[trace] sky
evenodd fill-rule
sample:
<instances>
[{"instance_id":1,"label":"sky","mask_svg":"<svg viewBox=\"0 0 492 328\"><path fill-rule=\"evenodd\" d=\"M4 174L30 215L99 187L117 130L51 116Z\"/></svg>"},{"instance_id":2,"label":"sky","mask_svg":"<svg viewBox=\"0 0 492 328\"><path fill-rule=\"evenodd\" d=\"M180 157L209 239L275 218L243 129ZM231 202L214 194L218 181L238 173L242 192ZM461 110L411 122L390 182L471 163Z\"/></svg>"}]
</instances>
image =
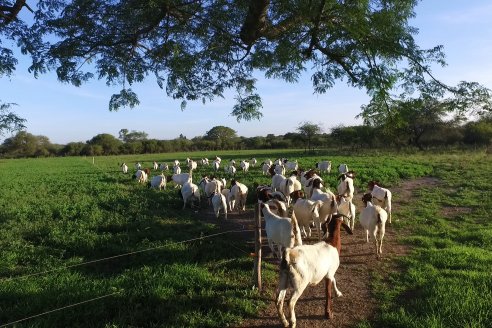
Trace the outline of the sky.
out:
<instances>
[{"instance_id":1,"label":"sky","mask_svg":"<svg viewBox=\"0 0 492 328\"><path fill-rule=\"evenodd\" d=\"M290 84L280 80L259 79L257 86L263 105L261 120L237 122L230 114L234 103L234 94L230 94L225 98L203 104L199 102L189 102L185 111L180 111L180 101L174 101L165 94L151 77L145 82L131 87L139 95L140 105L132 109L124 108L116 112L109 112L108 104L112 94L118 92L120 88L110 88L102 81L92 81L80 87L59 83L54 73L42 75L36 79L26 71L30 60L20 58L16 72L10 77L0 77L0 101L18 104L11 109L18 115L26 119L27 132L48 137L52 143L65 144L72 142L85 142L100 133L108 133L118 137L119 130L124 129L147 132L149 138L162 139L173 139L182 134L189 138L203 135L214 126L223 125L234 129L239 136L251 137L271 133L279 135L295 131L301 122L308 121L320 124L325 132L338 125L362 125L362 120L356 118L361 106L368 103L369 99L364 90L349 87L343 82L338 82L334 88L321 95L314 94L311 82L307 73L298 84ZM443 44L448 66L443 68L436 66L433 70L434 75L447 84L454 85L462 80L479 82L492 90L492 0L423 0L416 6L416 16L409 24L419 29L419 34L414 37L422 50ZM7 133L3 138L11 137Z\"/></svg>"}]
</instances>

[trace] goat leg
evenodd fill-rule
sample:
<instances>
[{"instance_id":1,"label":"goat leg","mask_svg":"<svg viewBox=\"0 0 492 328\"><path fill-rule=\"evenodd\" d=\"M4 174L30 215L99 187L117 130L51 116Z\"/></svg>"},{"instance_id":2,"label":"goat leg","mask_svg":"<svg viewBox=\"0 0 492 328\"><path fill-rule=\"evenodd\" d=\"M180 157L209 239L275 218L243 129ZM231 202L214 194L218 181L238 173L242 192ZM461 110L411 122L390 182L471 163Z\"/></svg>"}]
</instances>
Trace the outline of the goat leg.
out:
<instances>
[{"instance_id":1,"label":"goat leg","mask_svg":"<svg viewBox=\"0 0 492 328\"><path fill-rule=\"evenodd\" d=\"M333 319L332 304L332 282L329 278L325 278L325 289L326 287L325 293L325 297L326 301L325 306L325 318L328 319Z\"/></svg>"}]
</instances>

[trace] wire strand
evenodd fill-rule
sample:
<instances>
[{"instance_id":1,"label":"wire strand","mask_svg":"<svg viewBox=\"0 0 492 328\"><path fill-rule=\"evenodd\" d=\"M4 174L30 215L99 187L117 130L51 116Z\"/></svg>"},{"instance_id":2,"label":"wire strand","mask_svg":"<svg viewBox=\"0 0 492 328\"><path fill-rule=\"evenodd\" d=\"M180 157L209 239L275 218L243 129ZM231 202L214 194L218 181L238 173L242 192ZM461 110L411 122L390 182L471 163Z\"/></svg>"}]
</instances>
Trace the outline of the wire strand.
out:
<instances>
[{"instance_id":1,"label":"wire strand","mask_svg":"<svg viewBox=\"0 0 492 328\"><path fill-rule=\"evenodd\" d=\"M146 252L163 248L173 245L181 244L194 241L201 240L208 238L216 237L222 235L230 233L249 232L255 231L253 230L232 230L199 237L187 240L167 243L164 245L159 246L142 250L135 251L112 256L80 263L66 266L63 267L39 272L15 277L11 277L0 279L0 282L4 282L22 279L30 277L37 276L49 273L63 270L81 266L106 261L127 256Z\"/></svg>"},{"instance_id":2,"label":"wire strand","mask_svg":"<svg viewBox=\"0 0 492 328\"><path fill-rule=\"evenodd\" d=\"M0 325L0 328L6 327L9 326L25 321L42 316L49 314L69 308L73 307L92 302L98 300L106 298L120 293L120 291L112 293L87 300L72 304L51 310L47 311L34 315L21 319L5 324Z\"/></svg>"}]
</instances>

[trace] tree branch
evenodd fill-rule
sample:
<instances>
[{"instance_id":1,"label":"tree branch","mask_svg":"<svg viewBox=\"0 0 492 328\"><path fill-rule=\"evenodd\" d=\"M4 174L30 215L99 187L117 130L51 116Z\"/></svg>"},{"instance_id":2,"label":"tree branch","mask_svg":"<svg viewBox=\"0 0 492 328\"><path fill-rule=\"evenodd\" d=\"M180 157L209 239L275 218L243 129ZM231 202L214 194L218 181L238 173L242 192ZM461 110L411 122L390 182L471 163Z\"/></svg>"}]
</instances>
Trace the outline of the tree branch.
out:
<instances>
[{"instance_id":1,"label":"tree branch","mask_svg":"<svg viewBox=\"0 0 492 328\"><path fill-rule=\"evenodd\" d=\"M0 12L2 12L0 16L4 18L3 24L7 25L13 21L15 19L16 19L19 13L24 6L29 9L32 13L33 12L31 8L26 4L26 0L16 0L16 2L11 6L0 6Z\"/></svg>"}]
</instances>

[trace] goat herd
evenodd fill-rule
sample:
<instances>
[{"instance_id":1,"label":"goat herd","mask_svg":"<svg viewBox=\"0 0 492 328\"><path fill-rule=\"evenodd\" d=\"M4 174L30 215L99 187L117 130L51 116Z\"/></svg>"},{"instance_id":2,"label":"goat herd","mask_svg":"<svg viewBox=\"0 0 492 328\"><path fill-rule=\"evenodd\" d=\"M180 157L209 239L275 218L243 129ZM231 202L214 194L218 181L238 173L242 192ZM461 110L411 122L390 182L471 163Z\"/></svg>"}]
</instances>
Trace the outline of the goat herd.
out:
<instances>
[{"instance_id":1,"label":"goat herd","mask_svg":"<svg viewBox=\"0 0 492 328\"><path fill-rule=\"evenodd\" d=\"M265 221L265 229L268 243L273 255L280 257L280 275L276 301L277 311L285 327L290 327L282 308L288 286L293 289L289 305L291 326L295 328L296 322L294 308L298 299L308 285L317 284L325 278L326 284L326 304L325 315L328 319L333 317L331 297L332 285L337 296L343 295L336 286L335 273L339 266L339 257L341 248L340 233L341 226L352 235L357 211L353 202L355 172L349 170L347 164L342 164L338 167L339 181L335 194L327 188L322 192L323 180L316 172L331 173L331 161L322 161L315 164L316 168L305 170L299 168L297 161L279 159L275 161L267 160L261 163L262 174L272 176L272 185L261 185L256 187L257 198ZM180 162L175 160L172 175L166 176L162 173L149 179L151 169L142 169L140 162L135 164L136 173L132 177L141 183L146 183L153 188L165 189L167 181L173 181L183 199L183 210L188 203L193 208L203 194L212 206L217 219L222 211L227 220L227 211L244 211L249 187L234 179L236 172L234 159L224 166L224 170L231 178L230 188L226 188L227 179L203 176L197 186L192 181L192 173L197 167L197 162L187 158L186 163L190 173L181 173ZM369 181L368 192L363 195L364 208L360 211L359 220L366 234L366 241L369 242L369 233L374 237L377 257L382 255L382 243L387 219L391 224L391 191L380 186L377 181ZM319 242L313 245L302 245L302 239L310 238L312 226L317 232ZM239 166L244 173L258 163L256 159L242 160ZM212 164L213 171L218 172L222 162L220 157L216 157ZM169 169L169 165L153 162L153 169L164 171ZM128 167L124 162L121 166L123 173L128 173ZM201 165L209 165L208 159L201 159ZM292 204L292 213L289 217L288 209ZM291 172L286 176L286 170Z\"/></svg>"}]
</instances>

